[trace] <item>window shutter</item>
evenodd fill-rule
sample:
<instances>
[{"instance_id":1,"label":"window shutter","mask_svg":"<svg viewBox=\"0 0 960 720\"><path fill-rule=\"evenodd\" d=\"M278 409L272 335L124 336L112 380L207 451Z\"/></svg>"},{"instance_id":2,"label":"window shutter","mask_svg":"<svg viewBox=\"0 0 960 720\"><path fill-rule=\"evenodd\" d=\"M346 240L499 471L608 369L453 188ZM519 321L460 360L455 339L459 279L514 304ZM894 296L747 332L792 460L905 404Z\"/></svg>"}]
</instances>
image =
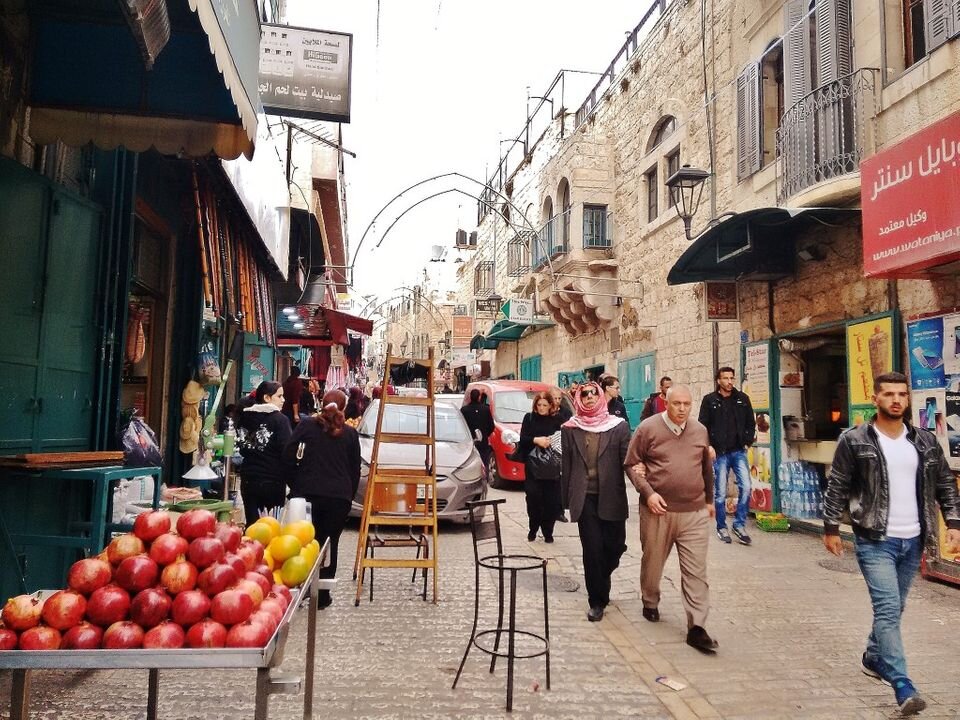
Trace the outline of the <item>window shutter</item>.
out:
<instances>
[{"instance_id":1,"label":"window shutter","mask_svg":"<svg viewBox=\"0 0 960 720\"><path fill-rule=\"evenodd\" d=\"M923 0L923 6L926 34L927 52L928 54L946 42L948 38L952 36L954 28L954 16L955 9L951 6L955 4L949 0Z\"/></svg>"},{"instance_id":2,"label":"window shutter","mask_svg":"<svg viewBox=\"0 0 960 720\"><path fill-rule=\"evenodd\" d=\"M813 58L817 65L816 79L819 87L836 81L852 72L851 29L850 5L849 0L818 0L815 13L816 29L817 58Z\"/></svg>"},{"instance_id":3,"label":"window shutter","mask_svg":"<svg viewBox=\"0 0 960 720\"><path fill-rule=\"evenodd\" d=\"M950 17L952 24L950 31L950 38L954 37L960 34L960 0L952 0Z\"/></svg>"},{"instance_id":4,"label":"window shutter","mask_svg":"<svg viewBox=\"0 0 960 720\"><path fill-rule=\"evenodd\" d=\"M788 110L812 90L810 80L810 45L809 22L806 16L807 0L787 0L784 7L785 25L783 43L784 69L784 86L785 106Z\"/></svg>"},{"instance_id":5,"label":"window shutter","mask_svg":"<svg viewBox=\"0 0 960 720\"><path fill-rule=\"evenodd\" d=\"M750 63L738 77L736 86L737 110L737 137L738 141L737 154L738 179L742 180L760 169L761 161L760 113L759 100L760 67L758 63Z\"/></svg>"}]
</instances>

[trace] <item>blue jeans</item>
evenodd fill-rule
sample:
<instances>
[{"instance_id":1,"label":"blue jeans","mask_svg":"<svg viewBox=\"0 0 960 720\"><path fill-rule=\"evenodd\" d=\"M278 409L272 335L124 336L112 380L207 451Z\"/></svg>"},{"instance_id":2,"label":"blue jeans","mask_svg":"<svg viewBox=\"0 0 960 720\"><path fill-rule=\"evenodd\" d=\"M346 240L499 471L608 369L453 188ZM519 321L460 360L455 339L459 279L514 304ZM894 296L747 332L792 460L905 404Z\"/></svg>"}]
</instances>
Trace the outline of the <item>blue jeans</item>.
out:
<instances>
[{"instance_id":1,"label":"blue jeans","mask_svg":"<svg viewBox=\"0 0 960 720\"><path fill-rule=\"evenodd\" d=\"M888 538L881 541L873 541L857 537L855 541L856 556L868 588L873 608L873 627L867 642L866 655L869 660L881 660L877 664L880 674L896 688L898 681L909 681L900 628L900 620L911 584L919 569L922 547L921 536L910 539Z\"/></svg>"},{"instance_id":2,"label":"blue jeans","mask_svg":"<svg viewBox=\"0 0 960 720\"><path fill-rule=\"evenodd\" d=\"M716 525L718 530L726 528L726 497L728 472L732 468L734 472L738 489L738 501L733 526L742 529L746 523L750 499L751 484L746 452L745 450L737 450L718 455L714 463L714 475L715 479L714 498L716 514Z\"/></svg>"}]
</instances>

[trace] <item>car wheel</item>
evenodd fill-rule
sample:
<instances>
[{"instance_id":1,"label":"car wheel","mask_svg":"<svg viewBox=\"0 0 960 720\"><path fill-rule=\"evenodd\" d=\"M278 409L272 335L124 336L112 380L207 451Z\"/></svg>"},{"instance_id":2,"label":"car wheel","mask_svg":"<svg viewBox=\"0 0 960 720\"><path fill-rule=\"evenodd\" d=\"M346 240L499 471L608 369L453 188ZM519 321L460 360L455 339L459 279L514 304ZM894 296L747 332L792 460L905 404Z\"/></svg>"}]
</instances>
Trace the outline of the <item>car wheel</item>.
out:
<instances>
[{"instance_id":1,"label":"car wheel","mask_svg":"<svg viewBox=\"0 0 960 720\"><path fill-rule=\"evenodd\" d=\"M494 453L491 453L489 461L489 468L488 473L490 486L497 489L506 489L506 481L500 476L496 461L496 457Z\"/></svg>"}]
</instances>

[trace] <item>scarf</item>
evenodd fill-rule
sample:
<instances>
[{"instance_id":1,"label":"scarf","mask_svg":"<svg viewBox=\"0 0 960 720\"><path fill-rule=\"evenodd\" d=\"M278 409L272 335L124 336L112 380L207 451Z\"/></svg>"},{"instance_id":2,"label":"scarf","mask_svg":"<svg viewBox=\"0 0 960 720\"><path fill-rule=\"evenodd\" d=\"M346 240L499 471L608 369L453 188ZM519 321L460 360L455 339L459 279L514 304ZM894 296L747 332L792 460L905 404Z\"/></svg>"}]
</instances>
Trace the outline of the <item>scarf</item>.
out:
<instances>
[{"instance_id":1,"label":"scarf","mask_svg":"<svg viewBox=\"0 0 960 720\"><path fill-rule=\"evenodd\" d=\"M597 383L593 382L581 386L577 391L573 401L576 412L562 427L578 428L588 432L601 433L611 429L625 420L621 418L610 414L603 396L603 391ZM583 404L580 395L584 388L591 388L598 394L596 403L589 411Z\"/></svg>"}]
</instances>

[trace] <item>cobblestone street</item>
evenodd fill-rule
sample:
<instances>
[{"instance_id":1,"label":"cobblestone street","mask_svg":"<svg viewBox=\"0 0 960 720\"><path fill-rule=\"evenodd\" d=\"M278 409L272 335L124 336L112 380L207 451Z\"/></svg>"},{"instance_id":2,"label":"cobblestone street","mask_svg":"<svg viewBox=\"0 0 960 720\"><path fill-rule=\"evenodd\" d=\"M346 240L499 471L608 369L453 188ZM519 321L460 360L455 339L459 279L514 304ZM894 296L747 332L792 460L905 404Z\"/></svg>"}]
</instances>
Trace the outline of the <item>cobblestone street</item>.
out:
<instances>
[{"instance_id":1,"label":"cobblestone street","mask_svg":"<svg viewBox=\"0 0 960 720\"><path fill-rule=\"evenodd\" d=\"M639 543L634 510L628 529L628 552L614 578L614 599L602 623L587 623L575 524L558 524L555 544L527 543L522 492L491 491L492 496L505 497L504 534L508 550L538 553L549 559L553 689L546 691L543 658L517 661L513 718L605 717L656 718L821 718L833 720L897 717L891 689L861 674L858 661L870 620L867 595L851 552L838 561L824 553L818 537L800 533L764 534L754 530L752 548L712 542L710 563L713 609L707 629L721 642L716 657L704 656L685 645L677 560L667 564L660 624L643 621L639 596ZM491 676L483 653L472 652L457 690L449 689L470 631L473 595L473 567L469 529L461 525L441 529L441 604L423 603L406 574L378 571L373 601L353 607L350 569L356 535L355 523L342 538L341 587L333 605L320 615L315 716L334 718L404 718L503 717L506 663ZM960 718L960 683L957 678L960 636L952 629L960 619L960 590L918 579L904 617L906 647L912 675L930 704L922 718ZM35 673L33 718L144 718L147 673L140 671ZM202 673L161 672L161 718L234 718L252 716L254 673L225 671ZM520 583L520 625L536 631L539 620L539 589L532 575ZM305 611L296 616L282 671L302 673ZM271 699L271 718L300 718L300 697L276 696ZM10 676L0 672L0 717L8 717ZM484 605L493 607L494 575L482 575ZM688 686L678 692L655 682L663 674Z\"/></svg>"}]
</instances>

